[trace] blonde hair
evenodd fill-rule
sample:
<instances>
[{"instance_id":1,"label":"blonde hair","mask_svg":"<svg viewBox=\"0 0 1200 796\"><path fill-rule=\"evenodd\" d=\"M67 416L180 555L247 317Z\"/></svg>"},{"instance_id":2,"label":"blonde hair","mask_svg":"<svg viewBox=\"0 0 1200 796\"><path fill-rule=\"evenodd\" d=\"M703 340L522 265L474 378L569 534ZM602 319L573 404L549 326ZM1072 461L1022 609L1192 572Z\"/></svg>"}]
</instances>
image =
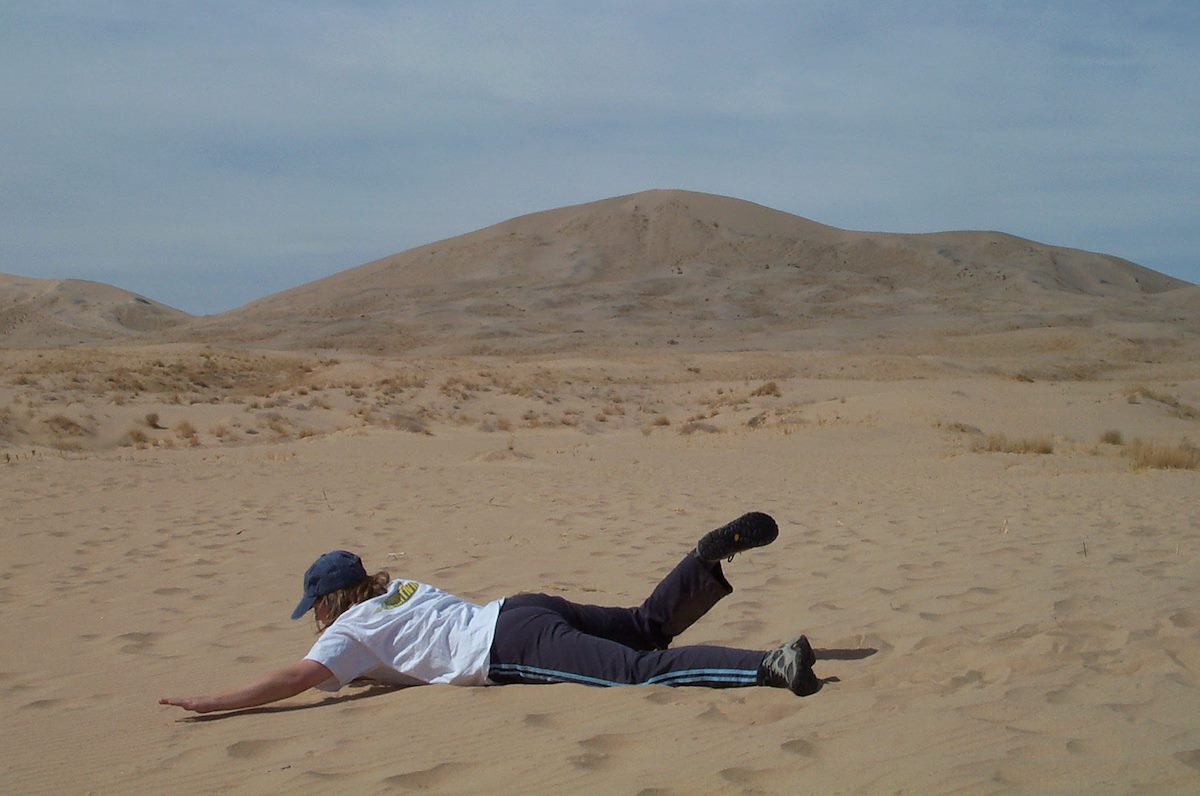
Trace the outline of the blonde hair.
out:
<instances>
[{"instance_id":1,"label":"blonde hair","mask_svg":"<svg viewBox=\"0 0 1200 796\"><path fill-rule=\"evenodd\" d=\"M316 604L323 604L329 614L329 620L323 623L320 619L316 619L317 633L322 633L343 613L354 605L386 593L387 587L391 579L387 571L379 571L353 585L325 595L317 599Z\"/></svg>"}]
</instances>

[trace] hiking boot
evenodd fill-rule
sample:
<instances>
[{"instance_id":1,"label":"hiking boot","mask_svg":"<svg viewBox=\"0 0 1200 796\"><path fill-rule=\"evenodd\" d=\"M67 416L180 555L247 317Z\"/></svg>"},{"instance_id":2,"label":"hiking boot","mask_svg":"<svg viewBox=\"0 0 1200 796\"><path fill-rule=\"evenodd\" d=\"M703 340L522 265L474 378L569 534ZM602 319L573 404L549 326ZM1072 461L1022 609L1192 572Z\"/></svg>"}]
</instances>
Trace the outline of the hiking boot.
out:
<instances>
[{"instance_id":1,"label":"hiking boot","mask_svg":"<svg viewBox=\"0 0 1200 796\"><path fill-rule=\"evenodd\" d=\"M767 653L759 667L758 676L758 685L765 686L787 688L799 696L806 696L816 693L821 687L821 682L813 672L812 667L815 662L815 655L809 642L805 636L801 635L792 642Z\"/></svg>"},{"instance_id":2,"label":"hiking boot","mask_svg":"<svg viewBox=\"0 0 1200 796\"><path fill-rule=\"evenodd\" d=\"M771 516L760 512L750 512L721 527L707 533L699 540L694 554L703 561L718 562L723 559L732 560L734 555L749 549L767 545L774 541L778 535L778 526Z\"/></svg>"}]
</instances>

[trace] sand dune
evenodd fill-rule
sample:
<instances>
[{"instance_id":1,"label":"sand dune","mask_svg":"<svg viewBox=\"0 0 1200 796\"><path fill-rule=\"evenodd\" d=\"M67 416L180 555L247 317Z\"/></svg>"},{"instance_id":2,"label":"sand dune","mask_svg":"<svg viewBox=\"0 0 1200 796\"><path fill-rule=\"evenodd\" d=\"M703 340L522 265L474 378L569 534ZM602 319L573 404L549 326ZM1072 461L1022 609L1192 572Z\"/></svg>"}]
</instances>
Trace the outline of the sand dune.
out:
<instances>
[{"instance_id":1,"label":"sand dune","mask_svg":"<svg viewBox=\"0 0 1200 796\"><path fill-rule=\"evenodd\" d=\"M185 333L214 343L233 340L289 349L323 347L372 353L521 353L610 346L681 344L717 349L737 344L759 347L793 347L807 343L810 328L835 319L857 337L873 335L870 321L883 317L928 317L969 329L984 317L997 323L1056 326L1062 317L1158 320L1163 315L1153 298L1186 284L1115 257L1043 245L999 233L961 232L920 235L850 232L739 200L682 191L652 191L526 216L455 238L424 246L261 299L225 315L199 321Z\"/></svg>"},{"instance_id":2,"label":"sand dune","mask_svg":"<svg viewBox=\"0 0 1200 796\"><path fill-rule=\"evenodd\" d=\"M640 794L850 792L1196 792L1200 781L1200 319L1200 291L1122 261L982 232L910 236L846 232L724 197L654 191L526 217L334 275L217 317L192 320L111 287L7 278L0 282L5 333L0 353L0 599L7 625L0 671L1 779L5 792L379 792ZM707 530L750 508L771 512L783 528L778 542L725 565L736 591L679 641L767 648L804 631L817 647L821 692L803 700L777 689L590 688L570 685L386 690L357 687L222 716L190 717L156 703L158 697L223 689L295 660L312 644L313 626L289 621L304 568L323 550L350 547L376 566L482 601L523 590L551 591L585 602L631 604Z\"/></svg>"},{"instance_id":3,"label":"sand dune","mask_svg":"<svg viewBox=\"0 0 1200 796\"><path fill-rule=\"evenodd\" d=\"M195 342L292 350L328 349L369 354L513 354L677 344L711 350L739 347L791 349L816 346L834 321L841 340L877 338L880 318L916 319L912 333L931 326L961 334L979 329L1076 326L1113 322L1175 323L1185 312L1195 332L1200 299L1185 283L1115 257L1046 245L995 232L952 232L918 235L845 231L736 199L682 191L650 191L526 216L451 239L429 244L257 300L230 312L188 321L177 312L111 288L72 281L41 283L7 277L0 285L0 301L12 306L3 319L5 345L96 343L153 331L153 341Z\"/></svg>"},{"instance_id":4,"label":"sand dune","mask_svg":"<svg viewBox=\"0 0 1200 796\"><path fill-rule=\"evenodd\" d=\"M134 339L147 332L160 333L164 330L184 323L191 315L135 294L105 284L73 279L37 279L0 274L0 346L49 346L87 344Z\"/></svg>"}]
</instances>

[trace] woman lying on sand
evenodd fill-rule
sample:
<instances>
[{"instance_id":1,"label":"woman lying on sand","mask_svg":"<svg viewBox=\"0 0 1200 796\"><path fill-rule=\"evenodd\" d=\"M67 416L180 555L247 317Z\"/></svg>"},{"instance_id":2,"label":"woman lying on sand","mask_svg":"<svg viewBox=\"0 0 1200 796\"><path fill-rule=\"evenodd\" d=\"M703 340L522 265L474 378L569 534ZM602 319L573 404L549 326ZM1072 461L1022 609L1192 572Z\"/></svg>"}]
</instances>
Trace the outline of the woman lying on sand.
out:
<instances>
[{"instance_id":1,"label":"woman lying on sand","mask_svg":"<svg viewBox=\"0 0 1200 796\"><path fill-rule=\"evenodd\" d=\"M702 645L668 649L670 642L733 590L722 572L721 559L773 542L779 531L771 516L753 511L707 534L659 584L639 608L622 608L581 605L543 594L522 594L479 606L420 582L391 578L385 571L368 576L359 557L343 550L323 554L305 573L303 596L291 617L297 619L313 609L321 635L304 659L225 694L159 699L159 703L202 713L251 707L291 697L313 687L333 692L359 677L396 685L443 684L470 685L567 682L601 686L648 684L714 687L766 686L787 688L801 697L817 692L821 685L811 669L816 658L805 635L771 652Z\"/></svg>"}]
</instances>

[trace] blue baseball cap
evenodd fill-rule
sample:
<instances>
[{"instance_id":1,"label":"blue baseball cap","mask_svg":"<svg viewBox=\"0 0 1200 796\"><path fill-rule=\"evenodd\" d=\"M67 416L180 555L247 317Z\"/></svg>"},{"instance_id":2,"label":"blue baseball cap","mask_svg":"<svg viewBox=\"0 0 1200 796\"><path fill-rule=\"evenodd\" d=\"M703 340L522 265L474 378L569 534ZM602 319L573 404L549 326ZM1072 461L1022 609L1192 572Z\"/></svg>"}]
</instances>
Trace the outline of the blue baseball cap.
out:
<instances>
[{"instance_id":1,"label":"blue baseball cap","mask_svg":"<svg viewBox=\"0 0 1200 796\"><path fill-rule=\"evenodd\" d=\"M296 621L312 608L316 600L323 596L356 584L368 577L363 564L358 555L342 550L336 550L322 555L309 567L304 576L303 596L290 617Z\"/></svg>"}]
</instances>

